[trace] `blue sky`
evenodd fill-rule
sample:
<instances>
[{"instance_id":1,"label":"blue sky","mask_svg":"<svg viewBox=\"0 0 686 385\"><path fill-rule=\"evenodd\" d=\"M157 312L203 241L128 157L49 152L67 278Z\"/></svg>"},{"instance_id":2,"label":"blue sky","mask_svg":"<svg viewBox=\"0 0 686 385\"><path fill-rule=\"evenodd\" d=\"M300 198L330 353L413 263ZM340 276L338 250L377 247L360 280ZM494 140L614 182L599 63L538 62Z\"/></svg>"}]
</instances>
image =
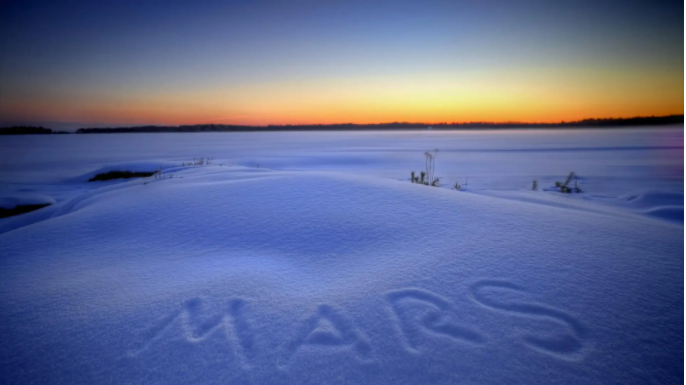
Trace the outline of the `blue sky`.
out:
<instances>
[{"instance_id":1,"label":"blue sky","mask_svg":"<svg viewBox=\"0 0 686 385\"><path fill-rule=\"evenodd\" d=\"M524 119L531 120L571 119L589 115L639 115L683 113L683 1L211 1L200 4L185 1L115 1L4 1L0 7L0 113L5 121L72 121L110 124L202 122L220 116L249 116L237 123L252 124L418 119L427 121L488 119L492 110L492 120ZM558 108L553 116L543 112L554 87L567 90L573 109ZM445 105L439 112L415 102L414 95L432 92L431 103ZM488 104L485 99L499 99L500 94L506 99L528 98L522 115L504 99ZM459 107L470 92L483 104ZM503 88L501 93L490 79L498 79ZM334 109L331 115L322 114L320 108ZM317 94L329 102L318 106ZM536 113L536 94L542 107ZM375 99L396 102L393 107ZM517 83L529 78L531 86ZM552 95L564 101L564 94Z\"/></svg>"}]
</instances>

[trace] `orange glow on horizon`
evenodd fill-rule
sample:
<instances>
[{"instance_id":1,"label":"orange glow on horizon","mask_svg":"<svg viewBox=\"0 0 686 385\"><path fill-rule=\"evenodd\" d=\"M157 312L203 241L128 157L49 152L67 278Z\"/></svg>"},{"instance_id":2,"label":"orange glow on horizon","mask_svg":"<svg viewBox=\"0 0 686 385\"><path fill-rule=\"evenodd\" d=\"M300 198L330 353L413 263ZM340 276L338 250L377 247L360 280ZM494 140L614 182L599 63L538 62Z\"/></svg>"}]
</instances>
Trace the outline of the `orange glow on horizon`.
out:
<instances>
[{"instance_id":1,"label":"orange glow on horizon","mask_svg":"<svg viewBox=\"0 0 686 385\"><path fill-rule=\"evenodd\" d=\"M34 95L3 101L0 112L5 118L21 121L79 122L85 124L139 125L229 124L262 126L272 124L331 124L344 123L367 124L395 122L412 122L432 124L444 122L503 122L554 123L592 118L625 118L639 116L681 115L684 111L683 72L677 74L662 71L630 72L572 69L564 70L534 70L400 76L385 76L349 79L321 79L224 87L220 84L210 89L173 89L162 94L143 89L110 90L97 95L40 96Z\"/></svg>"}]
</instances>

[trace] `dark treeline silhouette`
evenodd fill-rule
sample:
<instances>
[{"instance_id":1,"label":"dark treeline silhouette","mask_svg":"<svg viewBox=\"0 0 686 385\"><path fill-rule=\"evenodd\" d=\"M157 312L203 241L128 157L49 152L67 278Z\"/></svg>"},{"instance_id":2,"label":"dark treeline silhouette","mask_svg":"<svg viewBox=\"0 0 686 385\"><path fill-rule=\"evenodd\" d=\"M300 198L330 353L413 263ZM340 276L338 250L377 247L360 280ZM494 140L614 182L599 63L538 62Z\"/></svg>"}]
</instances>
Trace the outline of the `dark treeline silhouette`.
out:
<instances>
[{"instance_id":1,"label":"dark treeline silhouette","mask_svg":"<svg viewBox=\"0 0 686 385\"><path fill-rule=\"evenodd\" d=\"M341 124L286 125L251 126L243 125L207 124L172 126L146 126L107 128L79 128L76 133L147 133L170 132L241 132L264 131L316 131L339 130L384 130L425 129L429 127L433 129L506 129L529 128L599 128L675 124L684 124L684 115L671 115L662 117L647 117L595 119L589 119L578 121L554 123L528 123L518 122L496 123L491 122L447 123L422 123L400 122L372 124L355 124L351 123Z\"/></svg>"},{"instance_id":2,"label":"dark treeline silhouette","mask_svg":"<svg viewBox=\"0 0 686 385\"><path fill-rule=\"evenodd\" d=\"M355 124L351 123L339 124L285 125L250 126L244 125L206 124L171 126L142 126L103 128L80 128L75 132L84 134L95 133L119 133L208 132L243 132L266 131L309 131L378 130L404 130L433 128L441 130L480 129L538 129L561 128L605 128L676 124L684 124L684 114L658 117L610 118L602 119L587 119L578 121L554 123L505 122L501 123L487 122L472 122L460 123L456 122L428 123L397 122L372 124ZM64 131L54 131L44 127L13 126L15 127L0 128L0 135L43 134L64 134L69 133Z\"/></svg>"},{"instance_id":3,"label":"dark treeline silhouette","mask_svg":"<svg viewBox=\"0 0 686 385\"><path fill-rule=\"evenodd\" d=\"M38 134L68 134L68 132L62 131L54 131L50 129L41 127L21 126L11 126L13 127L0 128L0 135L15 135Z\"/></svg>"}]
</instances>

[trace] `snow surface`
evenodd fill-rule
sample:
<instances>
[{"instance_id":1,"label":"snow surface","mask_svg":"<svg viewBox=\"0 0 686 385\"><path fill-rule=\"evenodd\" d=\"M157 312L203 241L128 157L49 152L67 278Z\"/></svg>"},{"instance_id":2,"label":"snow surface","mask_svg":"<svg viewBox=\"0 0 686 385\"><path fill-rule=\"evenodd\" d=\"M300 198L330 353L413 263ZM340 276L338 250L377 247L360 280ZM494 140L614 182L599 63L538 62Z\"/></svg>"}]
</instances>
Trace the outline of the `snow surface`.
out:
<instances>
[{"instance_id":1,"label":"snow surface","mask_svg":"<svg viewBox=\"0 0 686 385\"><path fill-rule=\"evenodd\" d=\"M41 383L186 384L190 383L355 384L526 384L683 383L683 127L661 130L345 133L153 134L0 138L0 197L39 193L54 198L57 204L0 222L0 383ZM423 169L422 151L438 147L437 172L449 184L470 178L466 192L409 184L409 171ZM104 170L145 171L164 167L164 177L87 183L88 177ZM585 193L571 194L529 190L533 178L544 188L575 170ZM178 167L198 156L216 157L210 166Z\"/></svg>"}]
</instances>

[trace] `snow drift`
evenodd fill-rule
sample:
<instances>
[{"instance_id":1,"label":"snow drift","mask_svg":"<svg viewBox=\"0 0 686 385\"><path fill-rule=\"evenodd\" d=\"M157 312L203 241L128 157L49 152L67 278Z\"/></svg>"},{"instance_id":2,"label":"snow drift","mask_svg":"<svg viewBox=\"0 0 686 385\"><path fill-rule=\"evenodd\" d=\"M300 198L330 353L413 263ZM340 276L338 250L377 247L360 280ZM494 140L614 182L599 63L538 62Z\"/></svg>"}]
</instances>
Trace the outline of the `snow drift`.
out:
<instances>
[{"instance_id":1,"label":"snow drift","mask_svg":"<svg viewBox=\"0 0 686 385\"><path fill-rule=\"evenodd\" d=\"M0 241L0 339L0 375L5 383L225 383L400 384L453 383L486 384L679 383L683 378L683 226L639 215L617 215L460 192L380 178L333 172L282 171L218 165L174 170L174 178L129 180L99 188L30 214L32 221L7 220Z\"/></svg>"}]
</instances>

